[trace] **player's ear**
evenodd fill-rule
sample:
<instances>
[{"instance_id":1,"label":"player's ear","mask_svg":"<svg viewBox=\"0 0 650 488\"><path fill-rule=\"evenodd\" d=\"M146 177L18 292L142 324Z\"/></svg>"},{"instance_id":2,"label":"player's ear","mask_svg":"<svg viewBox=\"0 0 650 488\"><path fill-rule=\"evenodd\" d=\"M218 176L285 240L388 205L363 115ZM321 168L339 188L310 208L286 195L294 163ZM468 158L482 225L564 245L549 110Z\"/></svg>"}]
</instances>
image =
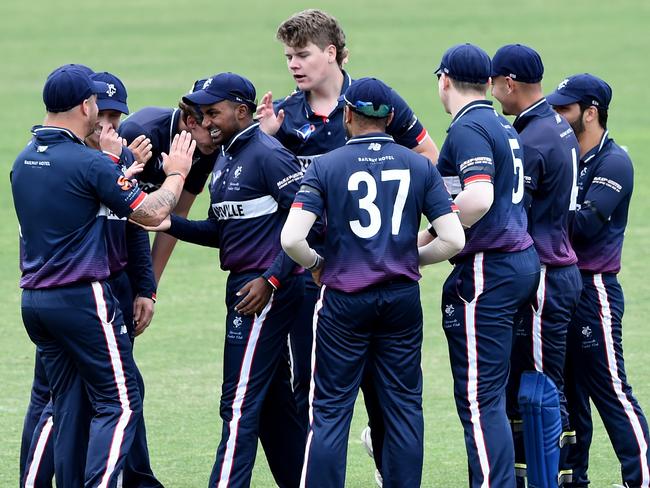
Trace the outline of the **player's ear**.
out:
<instances>
[{"instance_id":1,"label":"player's ear","mask_svg":"<svg viewBox=\"0 0 650 488\"><path fill-rule=\"evenodd\" d=\"M327 52L328 56L328 62L329 64L334 63L336 63L337 50L335 46L331 44L325 48L325 52Z\"/></svg>"}]
</instances>

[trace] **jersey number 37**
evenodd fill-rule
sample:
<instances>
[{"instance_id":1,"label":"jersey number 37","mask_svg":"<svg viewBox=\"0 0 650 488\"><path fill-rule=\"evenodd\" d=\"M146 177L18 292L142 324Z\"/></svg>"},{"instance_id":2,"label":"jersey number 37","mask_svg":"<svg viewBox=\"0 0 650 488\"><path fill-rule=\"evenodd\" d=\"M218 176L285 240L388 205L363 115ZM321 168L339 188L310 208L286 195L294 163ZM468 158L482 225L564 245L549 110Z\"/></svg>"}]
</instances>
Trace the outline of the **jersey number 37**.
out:
<instances>
[{"instance_id":1,"label":"jersey number 37","mask_svg":"<svg viewBox=\"0 0 650 488\"><path fill-rule=\"evenodd\" d=\"M348 180L348 191L359 191L361 183L364 183L367 189L367 193L365 197L361 198L358 203L360 209L366 211L369 217L369 224L364 226L358 219L349 221L350 227L355 234L361 238L369 239L376 235L380 230L382 223L382 213L375 203L377 196L377 182L371 174L365 171L359 171L352 174ZM393 206L391 222L391 232L394 236L399 234L403 212L408 194L410 185L410 171L407 169L393 169L391 170L383 170L380 174L381 182L394 181L398 181L399 185Z\"/></svg>"}]
</instances>

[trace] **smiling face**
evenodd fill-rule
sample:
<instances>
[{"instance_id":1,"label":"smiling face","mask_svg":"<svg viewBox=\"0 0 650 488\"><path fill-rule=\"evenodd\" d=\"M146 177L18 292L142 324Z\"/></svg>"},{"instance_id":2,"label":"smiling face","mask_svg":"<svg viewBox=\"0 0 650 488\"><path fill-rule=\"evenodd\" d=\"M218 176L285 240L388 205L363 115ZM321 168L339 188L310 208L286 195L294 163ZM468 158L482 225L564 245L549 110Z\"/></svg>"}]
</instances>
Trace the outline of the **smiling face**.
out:
<instances>
[{"instance_id":1,"label":"smiling face","mask_svg":"<svg viewBox=\"0 0 650 488\"><path fill-rule=\"evenodd\" d=\"M203 115L202 128L208 131L213 143L217 145L222 145L228 142L235 134L241 130L242 126L240 122L241 110L246 111L246 107L242 105L237 105L227 100L225 100L209 105L201 106L201 111Z\"/></svg>"},{"instance_id":2,"label":"smiling face","mask_svg":"<svg viewBox=\"0 0 650 488\"><path fill-rule=\"evenodd\" d=\"M339 70L336 60L336 48L332 45L327 46L323 49L319 48L316 44L310 42L303 47L292 47L285 45L284 50L288 68L296 83L299 89L303 91L309 91L323 83L332 73Z\"/></svg>"}]
</instances>

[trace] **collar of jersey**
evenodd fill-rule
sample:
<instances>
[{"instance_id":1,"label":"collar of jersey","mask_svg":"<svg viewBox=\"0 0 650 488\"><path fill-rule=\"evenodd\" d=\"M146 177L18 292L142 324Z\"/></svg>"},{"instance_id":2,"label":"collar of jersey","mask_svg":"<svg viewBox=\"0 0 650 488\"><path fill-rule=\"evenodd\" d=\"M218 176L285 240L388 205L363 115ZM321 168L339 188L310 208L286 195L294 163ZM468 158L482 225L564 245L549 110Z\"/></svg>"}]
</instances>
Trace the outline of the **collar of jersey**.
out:
<instances>
[{"instance_id":1,"label":"collar of jersey","mask_svg":"<svg viewBox=\"0 0 650 488\"><path fill-rule=\"evenodd\" d=\"M85 145L84 141L82 140L69 130L68 129L52 126L34 125L31 131L34 136L39 139L58 140L70 139L75 142Z\"/></svg>"},{"instance_id":2,"label":"collar of jersey","mask_svg":"<svg viewBox=\"0 0 650 488\"><path fill-rule=\"evenodd\" d=\"M599 154L608 141L609 140L608 135L608 130L605 130L601 139L598 145L597 145L585 154L583 158L581 158L581 163L587 163L592 160L595 156Z\"/></svg>"},{"instance_id":3,"label":"collar of jersey","mask_svg":"<svg viewBox=\"0 0 650 488\"><path fill-rule=\"evenodd\" d=\"M520 113L515 119L512 124L515 129L519 132L534 118L539 116L544 115L550 110L552 110L549 105L545 98L542 98Z\"/></svg>"},{"instance_id":4,"label":"collar of jersey","mask_svg":"<svg viewBox=\"0 0 650 488\"><path fill-rule=\"evenodd\" d=\"M447 131L466 114L471 111L477 109L482 109L487 108L493 110L493 106L491 101L487 100L477 100L471 102L463 107L456 115L453 119Z\"/></svg>"},{"instance_id":5,"label":"collar of jersey","mask_svg":"<svg viewBox=\"0 0 650 488\"><path fill-rule=\"evenodd\" d=\"M222 154L230 153L228 154L236 153L240 148L244 146L249 139L257 132L256 129L260 126L259 122L258 122L251 125L234 135L230 141L226 145L222 146Z\"/></svg>"},{"instance_id":6,"label":"collar of jersey","mask_svg":"<svg viewBox=\"0 0 650 488\"><path fill-rule=\"evenodd\" d=\"M346 143L346 145L351 144L379 142L394 142L393 137L387 134L378 132L378 133L365 134L361 136L356 136L349 139Z\"/></svg>"},{"instance_id":7,"label":"collar of jersey","mask_svg":"<svg viewBox=\"0 0 650 488\"><path fill-rule=\"evenodd\" d=\"M307 95L309 92L300 91L299 89L298 93L302 98L303 108L306 117L309 118L317 114L313 111L307 100ZM352 83L353 81L348 73L344 69L342 71L344 78L339 97L345 93ZM337 106L333 112L342 108L345 104L344 100L339 100ZM319 117L322 115L317 115Z\"/></svg>"}]
</instances>

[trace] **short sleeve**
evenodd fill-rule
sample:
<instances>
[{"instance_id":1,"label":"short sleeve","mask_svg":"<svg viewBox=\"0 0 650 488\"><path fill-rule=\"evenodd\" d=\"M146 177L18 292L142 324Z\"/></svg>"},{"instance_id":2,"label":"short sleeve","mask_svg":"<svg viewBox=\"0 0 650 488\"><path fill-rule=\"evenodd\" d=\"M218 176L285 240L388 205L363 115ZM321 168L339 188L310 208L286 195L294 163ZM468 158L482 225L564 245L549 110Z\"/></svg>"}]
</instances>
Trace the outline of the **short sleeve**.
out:
<instances>
[{"instance_id":1,"label":"short sleeve","mask_svg":"<svg viewBox=\"0 0 650 488\"><path fill-rule=\"evenodd\" d=\"M86 180L92 190L97 196L101 203L103 204L121 218L126 217L142 203L146 196L138 186L124 176L120 166L114 163L106 156L98 155L88 166L88 170L86 174Z\"/></svg>"},{"instance_id":2,"label":"short sleeve","mask_svg":"<svg viewBox=\"0 0 650 488\"><path fill-rule=\"evenodd\" d=\"M278 147L276 149L269 148L270 153L265 159L264 163L261 167L262 171L262 177L266 182L267 187L272 197L277 201L280 208L289 209L298 190L300 182L303 176L299 162L295 155L284 148Z\"/></svg>"},{"instance_id":3,"label":"short sleeve","mask_svg":"<svg viewBox=\"0 0 650 488\"><path fill-rule=\"evenodd\" d=\"M436 167L432 164L428 164L424 203L423 208L423 212L429 222L431 222L441 216L458 210L457 209Z\"/></svg>"},{"instance_id":4,"label":"short sleeve","mask_svg":"<svg viewBox=\"0 0 650 488\"><path fill-rule=\"evenodd\" d=\"M449 147L449 151L448 156L455 164L459 178L463 187L470 183L477 181L483 181L492 182L495 174L492 145L486 134L478 128L468 125L463 125L453 128L448 137L453 137L452 142Z\"/></svg>"},{"instance_id":5,"label":"short sleeve","mask_svg":"<svg viewBox=\"0 0 650 488\"><path fill-rule=\"evenodd\" d=\"M594 173L592 181L586 193L584 200L590 202L593 207L595 207L603 220L608 220L620 202L632 192L633 186L633 168L631 162L625 158L619 155L613 155L601 163Z\"/></svg>"},{"instance_id":6,"label":"short sleeve","mask_svg":"<svg viewBox=\"0 0 650 488\"><path fill-rule=\"evenodd\" d=\"M320 158L309 166L303 178L298 192L292 205L292 208L299 208L312 213L320 217L324 214L325 190L320 178L321 164Z\"/></svg>"},{"instance_id":7,"label":"short sleeve","mask_svg":"<svg viewBox=\"0 0 650 488\"><path fill-rule=\"evenodd\" d=\"M428 133L412 110L406 102L395 90L392 90L394 112L393 119L387 128L387 133L392 136L397 143L410 149L419 145L426 137Z\"/></svg>"}]
</instances>

